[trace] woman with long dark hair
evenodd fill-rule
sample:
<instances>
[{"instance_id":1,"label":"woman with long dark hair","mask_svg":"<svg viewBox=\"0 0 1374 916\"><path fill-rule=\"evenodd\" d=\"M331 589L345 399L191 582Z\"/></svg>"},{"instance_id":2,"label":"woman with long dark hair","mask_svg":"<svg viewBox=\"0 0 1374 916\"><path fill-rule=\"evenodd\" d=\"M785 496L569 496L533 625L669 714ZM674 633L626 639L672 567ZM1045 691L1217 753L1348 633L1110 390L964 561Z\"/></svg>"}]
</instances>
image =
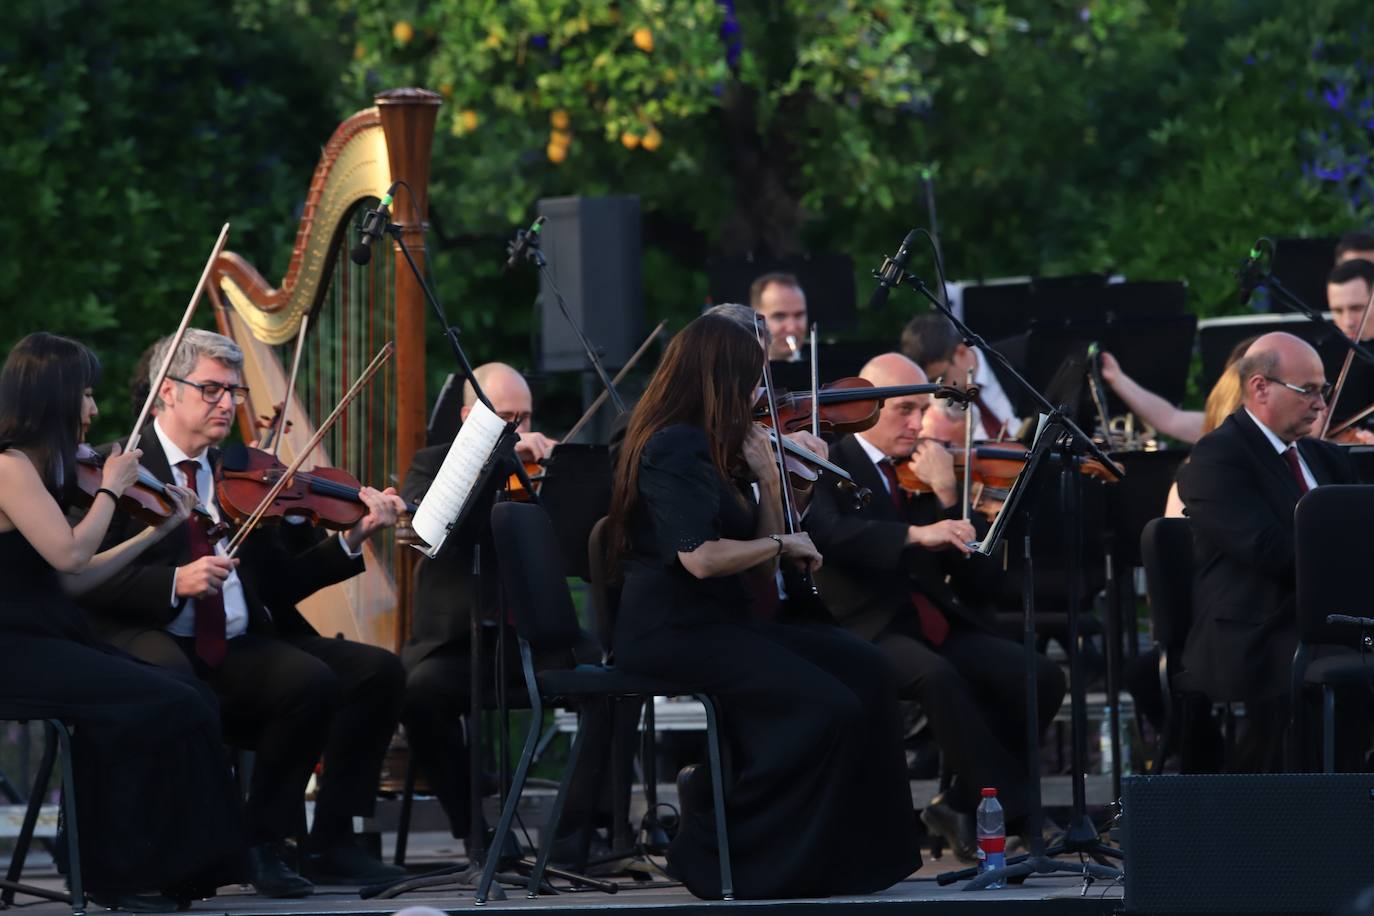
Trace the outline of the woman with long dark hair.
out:
<instances>
[{"instance_id":1,"label":"woman with long dark hair","mask_svg":"<svg viewBox=\"0 0 1374 916\"><path fill-rule=\"evenodd\" d=\"M72 726L82 877L93 898L103 905L140 910L172 910L178 902L208 893L229 877L240 846L237 800L219 735L219 714L213 696L186 679L144 664L99 643L65 592L93 589L189 516L195 494L173 487L178 509L167 522L97 554L119 498L137 477L139 450L120 455L118 446L104 464L101 485L86 516L73 528L63 511L76 476L75 452L96 412L93 390L100 369L94 355L78 341L38 332L18 342L0 371L0 659L0 702L11 714L36 718L60 717ZM136 895L161 890L176 900Z\"/></svg>"},{"instance_id":2,"label":"woman with long dark hair","mask_svg":"<svg viewBox=\"0 0 1374 916\"><path fill-rule=\"evenodd\" d=\"M757 898L863 893L888 887L920 867L915 820L899 740L894 683L883 657L873 647L834 628L764 621L750 615L751 596L773 587L778 561L817 568L822 560L806 533L783 535L778 472L767 440L750 418L765 353L755 335L731 318L708 313L675 336L629 422L617 463L609 525L625 581L614 637L616 664L623 669L669 679L719 697L722 730L730 750L724 797L737 896ZM689 771L680 777L684 817L669 852L670 866L693 893L706 898L721 894L708 774Z\"/></svg>"}]
</instances>

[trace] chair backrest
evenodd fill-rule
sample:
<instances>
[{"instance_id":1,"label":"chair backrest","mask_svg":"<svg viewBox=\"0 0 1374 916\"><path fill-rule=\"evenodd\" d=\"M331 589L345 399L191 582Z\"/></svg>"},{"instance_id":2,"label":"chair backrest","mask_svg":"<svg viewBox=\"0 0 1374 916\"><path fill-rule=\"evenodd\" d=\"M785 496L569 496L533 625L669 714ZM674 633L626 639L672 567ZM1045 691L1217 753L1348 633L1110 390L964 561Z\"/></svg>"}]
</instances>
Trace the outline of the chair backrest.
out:
<instances>
[{"instance_id":1,"label":"chair backrest","mask_svg":"<svg viewBox=\"0 0 1374 916\"><path fill-rule=\"evenodd\" d=\"M1310 490L1298 503L1294 515L1296 578L1296 621L1299 640L1304 643L1356 644L1360 633L1352 627L1328 625L1325 620L1329 613L1374 618L1374 596L1370 596L1364 576L1364 564L1370 562L1370 541L1366 534L1370 520L1374 518L1374 485L1329 485Z\"/></svg>"},{"instance_id":2,"label":"chair backrest","mask_svg":"<svg viewBox=\"0 0 1374 916\"><path fill-rule=\"evenodd\" d=\"M504 595L513 612L517 634L536 652L571 650L580 640L580 628L563 571L555 530L546 512L539 505L500 501L493 506L491 514L492 533Z\"/></svg>"},{"instance_id":3,"label":"chair backrest","mask_svg":"<svg viewBox=\"0 0 1374 916\"><path fill-rule=\"evenodd\" d=\"M1193 621L1194 554L1190 521L1185 518L1156 518L1146 524L1141 533L1141 555L1145 571L1153 632L1156 640L1166 651L1173 653L1181 651Z\"/></svg>"},{"instance_id":4,"label":"chair backrest","mask_svg":"<svg viewBox=\"0 0 1374 916\"><path fill-rule=\"evenodd\" d=\"M619 607L620 589L618 582L613 582L610 572L610 562L608 538L608 518L603 516L592 528L587 545L591 601L596 615L596 631L605 659L611 661L615 622Z\"/></svg>"}]
</instances>

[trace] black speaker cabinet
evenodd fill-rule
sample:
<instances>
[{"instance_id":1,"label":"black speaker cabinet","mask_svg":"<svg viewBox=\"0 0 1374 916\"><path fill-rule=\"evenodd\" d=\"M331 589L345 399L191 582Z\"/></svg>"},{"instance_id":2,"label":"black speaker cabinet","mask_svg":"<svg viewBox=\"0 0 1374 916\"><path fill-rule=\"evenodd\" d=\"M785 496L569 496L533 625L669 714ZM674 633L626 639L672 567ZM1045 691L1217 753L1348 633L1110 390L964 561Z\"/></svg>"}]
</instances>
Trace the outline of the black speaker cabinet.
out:
<instances>
[{"instance_id":1,"label":"black speaker cabinet","mask_svg":"<svg viewBox=\"0 0 1374 916\"><path fill-rule=\"evenodd\" d=\"M644 337L641 273L642 238L639 199L632 195L601 197L568 197L540 199L537 212L546 217L541 246L556 284L566 300L571 317L581 327L610 370L622 367ZM541 367L544 372L590 369L577 336L560 310L548 281L541 276Z\"/></svg>"},{"instance_id":2,"label":"black speaker cabinet","mask_svg":"<svg viewBox=\"0 0 1374 916\"><path fill-rule=\"evenodd\" d=\"M1122 838L1126 861L1125 906L1128 913L1326 913L1374 882L1374 774L1276 774L1272 775L1168 775L1122 779Z\"/></svg>"}]
</instances>

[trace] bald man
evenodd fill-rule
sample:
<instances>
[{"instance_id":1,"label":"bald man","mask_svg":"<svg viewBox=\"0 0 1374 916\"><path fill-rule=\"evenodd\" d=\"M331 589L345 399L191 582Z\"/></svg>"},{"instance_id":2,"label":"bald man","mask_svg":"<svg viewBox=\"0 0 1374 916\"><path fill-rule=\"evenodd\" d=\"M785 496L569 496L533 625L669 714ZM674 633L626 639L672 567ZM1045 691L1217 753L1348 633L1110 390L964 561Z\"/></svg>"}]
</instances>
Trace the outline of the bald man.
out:
<instances>
[{"instance_id":1,"label":"bald man","mask_svg":"<svg viewBox=\"0 0 1374 916\"><path fill-rule=\"evenodd\" d=\"M437 557L421 559L416 574L411 637L400 655L407 670L406 697L402 713L412 757L447 814L454 837L466 836L470 820L469 784L471 777L464 721L470 709L470 616L475 602L472 563L474 545L480 541L483 568L481 605L487 619L496 619L498 573L495 564L496 554L484 527L495 493L472 510L463 526L452 533ZM553 862L579 867L584 864L591 838L589 822L600 796L610 724L610 708L602 706L583 720L587 745L563 820L563 842L554 847ZM493 362L478 366L473 373L498 415L518 428L517 457L526 463L548 458L558 441L532 429L533 409L531 390L523 376L508 364ZM448 451L448 443L417 451L401 489L409 502L422 502ZM516 639L508 632L506 670L510 683L524 689ZM465 383L461 420L466 420L478 399L470 383ZM599 649L588 635L578 660L599 662ZM487 657L486 683L492 683L495 657L494 627L485 628L492 638ZM495 480L506 481L514 467L498 471Z\"/></svg>"},{"instance_id":2,"label":"bald man","mask_svg":"<svg viewBox=\"0 0 1374 916\"><path fill-rule=\"evenodd\" d=\"M878 646L892 663L906 694L922 703L937 742L956 776L955 785L921 812L927 827L945 837L962 858L971 855L971 814L985 785L998 787L1010 832L1019 832L1026 811L1025 780L1024 665L1021 646L994 633L992 617L976 598L975 579L998 571L987 558L970 558L967 543L987 529L984 520L962 521L951 453L933 441L918 441L930 395L887 399L873 428L838 440L829 457L874 493L869 505L858 508L825 477L816 485L806 526L827 561L816 576L818 588L837 623ZM924 384L926 374L903 354L889 353L873 358L860 373L877 386ZM1064 695L1064 681L1059 668L1041 657L1037 667L1041 727L1051 720ZM935 492L911 498L895 487L895 465L908 463Z\"/></svg>"},{"instance_id":3,"label":"bald man","mask_svg":"<svg viewBox=\"0 0 1374 916\"><path fill-rule=\"evenodd\" d=\"M1320 485L1358 482L1352 465L1343 448L1308 437L1322 410L1327 385L1319 355L1307 342L1283 332L1260 336L1236 364L1242 383L1242 407L1197 443L1179 476L1179 491L1192 525L1196 558L1195 619L1185 646L1184 667L1213 701L1243 701L1246 707L1245 729L1240 738L1235 769L1250 772L1276 771L1283 766L1282 743L1288 716L1289 673L1296 645L1294 515L1296 503L1307 490Z\"/></svg>"}]
</instances>

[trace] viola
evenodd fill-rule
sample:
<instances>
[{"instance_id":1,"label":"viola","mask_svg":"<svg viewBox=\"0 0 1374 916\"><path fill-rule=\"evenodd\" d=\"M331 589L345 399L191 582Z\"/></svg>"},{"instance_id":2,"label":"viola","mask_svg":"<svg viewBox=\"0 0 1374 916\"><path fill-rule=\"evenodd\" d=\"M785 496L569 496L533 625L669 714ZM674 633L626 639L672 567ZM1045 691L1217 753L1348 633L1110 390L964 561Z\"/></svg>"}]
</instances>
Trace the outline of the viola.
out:
<instances>
[{"instance_id":1,"label":"viola","mask_svg":"<svg viewBox=\"0 0 1374 916\"><path fill-rule=\"evenodd\" d=\"M973 446L972 481L991 489L1009 489L1024 468L1029 452L1027 447L1014 441L992 444L981 444ZM910 460L896 465L898 483L904 490L914 493L932 492L931 486L919 477ZM1096 459L1081 459L1080 474L1113 483L1117 479ZM962 475L969 464L964 447L947 447L953 457L956 475ZM937 442L944 445L940 440L919 440Z\"/></svg>"},{"instance_id":2,"label":"viola","mask_svg":"<svg viewBox=\"0 0 1374 916\"><path fill-rule=\"evenodd\" d=\"M347 530L367 515L368 509L359 496L361 483L345 471L330 467L317 467L308 472L297 470L264 511L263 518L278 520L289 517L334 530ZM237 525L253 515L268 492L289 469L267 451L237 444L225 450L216 482L216 495L223 514ZM405 510L412 513L418 508L408 503Z\"/></svg>"},{"instance_id":3,"label":"viola","mask_svg":"<svg viewBox=\"0 0 1374 916\"><path fill-rule=\"evenodd\" d=\"M862 377L848 377L826 384L817 393L815 399L819 412L820 434L842 435L866 430L876 424L884 399L919 394L931 394L937 397L952 397L962 400L966 397L961 390L950 386L927 384L877 387ZM812 408L811 392L782 394L778 399L779 423L783 432L810 431ZM754 407L755 419L766 424L771 423L766 404Z\"/></svg>"},{"instance_id":4,"label":"viola","mask_svg":"<svg viewBox=\"0 0 1374 916\"><path fill-rule=\"evenodd\" d=\"M140 464L136 481L117 499L117 508L149 526L157 526L173 516L177 510L177 502L165 484ZM103 482L104 457L83 443L79 449L76 460L76 487L75 498L82 506L89 506ZM216 523L212 515L200 504L193 508L191 518L203 527L212 541L221 538L227 526Z\"/></svg>"}]
</instances>

